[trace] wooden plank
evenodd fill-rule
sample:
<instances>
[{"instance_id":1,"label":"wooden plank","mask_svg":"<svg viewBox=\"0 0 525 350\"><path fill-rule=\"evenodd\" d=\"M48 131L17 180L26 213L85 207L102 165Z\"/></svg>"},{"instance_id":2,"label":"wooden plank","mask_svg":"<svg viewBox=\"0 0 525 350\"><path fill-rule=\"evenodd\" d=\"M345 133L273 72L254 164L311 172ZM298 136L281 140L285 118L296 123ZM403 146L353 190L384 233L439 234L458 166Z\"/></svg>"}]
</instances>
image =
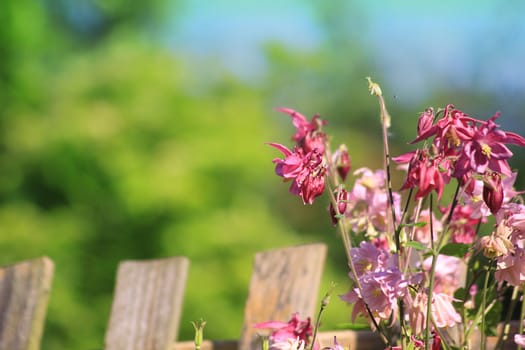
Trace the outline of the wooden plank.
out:
<instances>
[{"instance_id":1,"label":"wooden plank","mask_svg":"<svg viewBox=\"0 0 525 350\"><path fill-rule=\"evenodd\" d=\"M0 268L0 349L19 350L39 350L41 340L54 271L54 264L48 257L42 257Z\"/></svg>"},{"instance_id":2,"label":"wooden plank","mask_svg":"<svg viewBox=\"0 0 525 350\"><path fill-rule=\"evenodd\" d=\"M259 342L257 331L252 327L256 323L272 320L288 321L293 313L298 312L301 319L308 317L314 317L318 304L317 296L327 250L326 245L322 244L311 244L268 251L256 254L248 295L245 307L244 320L239 343L239 350L259 349Z\"/></svg>"},{"instance_id":3,"label":"wooden plank","mask_svg":"<svg viewBox=\"0 0 525 350\"><path fill-rule=\"evenodd\" d=\"M105 340L105 350L166 350L170 349L177 336L182 308L183 298L189 264L189 260L184 257L174 257L170 258L142 261L123 261L119 265L114 296L110 318Z\"/></svg>"}]
</instances>

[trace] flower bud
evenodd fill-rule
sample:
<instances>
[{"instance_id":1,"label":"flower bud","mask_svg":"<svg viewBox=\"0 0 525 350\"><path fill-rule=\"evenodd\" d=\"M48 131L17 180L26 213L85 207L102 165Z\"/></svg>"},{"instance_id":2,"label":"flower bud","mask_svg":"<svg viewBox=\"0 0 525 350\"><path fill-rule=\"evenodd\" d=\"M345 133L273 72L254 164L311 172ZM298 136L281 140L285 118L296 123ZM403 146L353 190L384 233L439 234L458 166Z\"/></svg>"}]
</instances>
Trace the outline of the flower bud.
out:
<instances>
[{"instance_id":1,"label":"flower bud","mask_svg":"<svg viewBox=\"0 0 525 350\"><path fill-rule=\"evenodd\" d=\"M338 149L333 156L333 161L337 172L344 183L348 174L351 168L351 162L346 145L340 145Z\"/></svg>"},{"instance_id":2,"label":"flower bud","mask_svg":"<svg viewBox=\"0 0 525 350\"><path fill-rule=\"evenodd\" d=\"M494 172L490 174L485 174L483 181L484 182L483 193L483 198L485 203L494 215L498 212L502 205L504 197L503 187L501 183L501 176Z\"/></svg>"}]
</instances>

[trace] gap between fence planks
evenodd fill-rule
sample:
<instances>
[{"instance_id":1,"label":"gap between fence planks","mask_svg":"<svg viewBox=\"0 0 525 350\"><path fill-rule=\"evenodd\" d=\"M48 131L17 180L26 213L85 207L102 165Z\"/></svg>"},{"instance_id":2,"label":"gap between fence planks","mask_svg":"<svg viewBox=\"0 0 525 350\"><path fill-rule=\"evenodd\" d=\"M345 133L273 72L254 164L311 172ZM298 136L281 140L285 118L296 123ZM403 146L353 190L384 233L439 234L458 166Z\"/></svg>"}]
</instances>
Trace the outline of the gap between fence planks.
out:
<instances>
[{"instance_id":1,"label":"gap between fence planks","mask_svg":"<svg viewBox=\"0 0 525 350\"><path fill-rule=\"evenodd\" d=\"M39 350L54 272L54 264L48 257L42 257L35 259L21 262L8 266L0 268L0 350Z\"/></svg>"},{"instance_id":2,"label":"gap between fence planks","mask_svg":"<svg viewBox=\"0 0 525 350\"><path fill-rule=\"evenodd\" d=\"M105 338L105 350L169 350L177 336L182 308L183 297L186 283L189 261L186 257L173 257L162 259L139 261L124 261L119 264L114 296L109 323Z\"/></svg>"}]
</instances>

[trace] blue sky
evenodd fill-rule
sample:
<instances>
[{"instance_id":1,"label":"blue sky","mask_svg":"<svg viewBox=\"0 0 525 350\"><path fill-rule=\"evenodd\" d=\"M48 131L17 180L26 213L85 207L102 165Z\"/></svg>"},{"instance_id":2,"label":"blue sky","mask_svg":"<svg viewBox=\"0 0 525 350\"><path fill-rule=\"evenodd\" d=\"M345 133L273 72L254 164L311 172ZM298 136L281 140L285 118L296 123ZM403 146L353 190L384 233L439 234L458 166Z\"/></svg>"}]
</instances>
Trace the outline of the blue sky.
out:
<instances>
[{"instance_id":1,"label":"blue sky","mask_svg":"<svg viewBox=\"0 0 525 350\"><path fill-rule=\"evenodd\" d=\"M445 1L359 1L349 2L333 0L333 4L346 4L340 8L348 16L347 34L361 42L370 61L385 78L389 86L402 94L409 94L414 98L423 97L435 87L451 86L466 89L474 88L509 99L523 98L525 91L525 19L525 1L518 0L492 1L483 0ZM265 73L266 66L261 49L265 42L278 41L295 50L313 51L323 45L324 33L320 23L315 1L276 1L192 0L186 2L173 24L175 35L169 36L168 43L172 49L194 59L213 60L241 77L253 80Z\"/></svg>"}]
</instances>

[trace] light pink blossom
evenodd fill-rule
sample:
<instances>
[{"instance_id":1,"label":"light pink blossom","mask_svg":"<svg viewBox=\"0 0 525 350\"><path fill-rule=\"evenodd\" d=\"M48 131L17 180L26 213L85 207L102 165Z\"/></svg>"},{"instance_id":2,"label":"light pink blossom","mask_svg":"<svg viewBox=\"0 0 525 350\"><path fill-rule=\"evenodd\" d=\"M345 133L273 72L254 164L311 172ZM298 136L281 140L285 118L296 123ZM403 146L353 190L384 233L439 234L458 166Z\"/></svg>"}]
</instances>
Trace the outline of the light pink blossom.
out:
<instances>
[{"instance_id":1,"label":"light pink blossom","mask_svg":"<svg viewBox=\"0 0 525 350\"><path fill-rule=\"evenodd\" d=\"M518 346L525 347L525 335L521 334L515 334L514 337L514 341Z\"/></svg>"},{"instance_id":2,"label":"light pink blossom","mask_svg":"<svg viewBox=\"0 0 525 350\"><path fill-rule=\"evenodd\" d=\"M498 257L497 262L497 266L496 270L495 275L496 280L501 283L505 281L511 285L516 286L522 285L525 280L525 250L521 248L516 248L514 254L505 255Z\"/></svg>"}]
</instances>

